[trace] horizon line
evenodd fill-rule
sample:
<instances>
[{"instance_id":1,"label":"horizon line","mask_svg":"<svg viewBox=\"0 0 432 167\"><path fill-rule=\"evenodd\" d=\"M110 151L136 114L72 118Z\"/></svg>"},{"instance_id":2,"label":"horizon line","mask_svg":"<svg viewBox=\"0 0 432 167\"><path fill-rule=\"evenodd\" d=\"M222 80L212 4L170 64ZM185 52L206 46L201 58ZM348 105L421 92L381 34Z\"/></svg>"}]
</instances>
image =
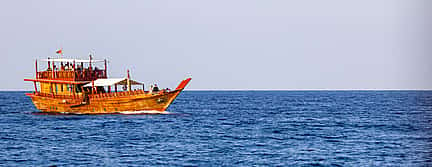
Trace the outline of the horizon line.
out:
<instances>
[{"instance_id":1,"label":"horizon line","mask_svg":"<svg viewBox=\"0 0 432 167\"><path fill-rule=\"evenodd\" d=\"M417 91L432 91L432 89L188 89L183 91L402 91L406 90Z\"/></svg>"}]
</instances>

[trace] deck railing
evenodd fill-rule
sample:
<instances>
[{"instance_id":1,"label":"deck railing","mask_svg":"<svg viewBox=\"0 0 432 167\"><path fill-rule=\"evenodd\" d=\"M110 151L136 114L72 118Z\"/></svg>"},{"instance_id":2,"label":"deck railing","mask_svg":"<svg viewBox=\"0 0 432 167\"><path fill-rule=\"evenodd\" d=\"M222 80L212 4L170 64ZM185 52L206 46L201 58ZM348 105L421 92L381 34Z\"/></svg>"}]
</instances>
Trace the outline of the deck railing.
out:
<instances>
[{"instance_id":1,"label":"deck railing","mask_svg":"<svg viewBox=\"0 0 432 167\"><path fill-rule=\"evenodd\" d=\"M49 93L35 92L33 93L41 96L52 97L56 98L69 99L82 99L83 97L83 95L82 94L68 95L58 95Z\"/></svg>"},{"instance_id":2,"label":"deck railing","mask_svg":"<svg viewBox=\"0 0 432 167\"><path fill-rule=\"evenodd\" d=\"M92 98L97 98L114 97L119 97L124 96L137 95L146 94L150 93L148 91L140 90L133 90L131 91L118 92L104 93L90 94L89 97Z\"/></svg>"},{"instance_id":3,"label":"deck railing","mask_svg":"<svg viewBox=\"0 0 432 167\"><path fill-rule=\"evenodd\" d=\"M107 75L104 70L91 70L93 71L87 70L78 70L74 71L45 71L37 72L37 74L36 74L38 79L51 79L58 80L77 81L88 81L97 79L102 78L107 78Z\"/></svg>"},{"instance_id":4,"label":"deck railing","mask_svg":"<svg viewBox=\"0 0 432 167\"><path fill-rule=\"evenodd\" d=\"M139 90L133 90L131 91L116 92L106 93L102 93L90 94L89 97L92 98L102 98L119 97L125 96L138 95L147 94L151 93L149 91ZM156 92L152 92L152 94L164 94L169 92L170 91L164 89Z\"/></svg>"}]
</instances>

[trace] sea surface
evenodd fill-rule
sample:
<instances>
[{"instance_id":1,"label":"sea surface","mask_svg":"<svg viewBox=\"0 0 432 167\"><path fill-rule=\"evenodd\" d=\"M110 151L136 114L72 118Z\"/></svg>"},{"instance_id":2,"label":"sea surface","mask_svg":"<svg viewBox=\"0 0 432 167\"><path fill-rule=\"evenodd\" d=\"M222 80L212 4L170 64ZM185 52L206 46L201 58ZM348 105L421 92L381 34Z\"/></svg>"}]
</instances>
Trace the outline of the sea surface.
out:
<instances>
[{"instance_id":1,"label":"sea surface","mask_svg":"<svg viewBox=\"0 0 432 167\"><path fill-rule=\"evenodd\" d=\"M170 114L150 115L53 115L41 114L36 110L31 101L23 92L0 92L0 166L432 166L432 91L186 91L181 94L168 110Z\"/></svg>"}]
</instances>

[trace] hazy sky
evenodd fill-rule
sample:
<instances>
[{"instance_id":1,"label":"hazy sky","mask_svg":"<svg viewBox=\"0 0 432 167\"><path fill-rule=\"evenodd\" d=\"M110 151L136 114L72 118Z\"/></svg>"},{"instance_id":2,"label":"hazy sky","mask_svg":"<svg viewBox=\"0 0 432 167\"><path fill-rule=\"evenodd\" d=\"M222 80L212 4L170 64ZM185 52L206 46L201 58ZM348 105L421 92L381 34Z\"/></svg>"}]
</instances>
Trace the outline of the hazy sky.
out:
<instances>
[{"instance_id":1,"label":"hazy sky","mask_svg":"<svg viewBox=\"0 0 432 167\"><path fill-rule=\"evenodd\" d=\"M109 59L109 76L114 77L123 77L127 69L131 69L133 78L148 83L156 82L163 87L175 87L179 81L190 74L194 78L187 89L432 89L432 12L432 1L408 0L324 0L220 0L213 1L199 0L139 0L135 1L83 0L66 1L48 0L18 1L0 1L0 21L1 89L33 89L32 83L25 83L22 78L34 78L34 60L55 56L55 50L62 47L65 57L88 58L89 52L94 51L96 59Z\"/></svg>"}]
</instances>

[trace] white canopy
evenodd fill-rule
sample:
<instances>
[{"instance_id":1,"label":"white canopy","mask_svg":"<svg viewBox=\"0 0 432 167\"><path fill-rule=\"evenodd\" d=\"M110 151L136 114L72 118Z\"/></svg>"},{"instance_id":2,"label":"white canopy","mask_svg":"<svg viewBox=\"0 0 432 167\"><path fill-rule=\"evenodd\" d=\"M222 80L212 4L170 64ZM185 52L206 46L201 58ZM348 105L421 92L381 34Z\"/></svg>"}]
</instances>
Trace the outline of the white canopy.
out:
<instances>
[{"instance_id":1,"label":"white canopy","mask_svg":"<svg viewBox=\"0 0 432 167\"><path fill-rule=\"evenodd\" d=\"M81 62L85 63L89 63L91 61L88 59L74 59L58 58L51 58L53 59L49 58L51 59L43 59L40 61L47 61L62 62L73 62L75 61L77 63L81 63ZM104 62L104 60L91 60L92 63L100 62Z\"/></svg>"},{"instance_id":2,"label":"white canopy","mask_svg":"<svg viewBox=\"0 0 432 167\"><path fill-rule=\"evenodd\" d=\"M98 79L94 81L94 86L109 86L117 84L122 85L126 85L127 83L127 78L112 78L108 79ZM131 85L142 85L142 83L136 82L138 81L130 80ZM92 87L92 83L91 82L85 85L83 86L85 87Z\"/></svg>"}]
</instances>

